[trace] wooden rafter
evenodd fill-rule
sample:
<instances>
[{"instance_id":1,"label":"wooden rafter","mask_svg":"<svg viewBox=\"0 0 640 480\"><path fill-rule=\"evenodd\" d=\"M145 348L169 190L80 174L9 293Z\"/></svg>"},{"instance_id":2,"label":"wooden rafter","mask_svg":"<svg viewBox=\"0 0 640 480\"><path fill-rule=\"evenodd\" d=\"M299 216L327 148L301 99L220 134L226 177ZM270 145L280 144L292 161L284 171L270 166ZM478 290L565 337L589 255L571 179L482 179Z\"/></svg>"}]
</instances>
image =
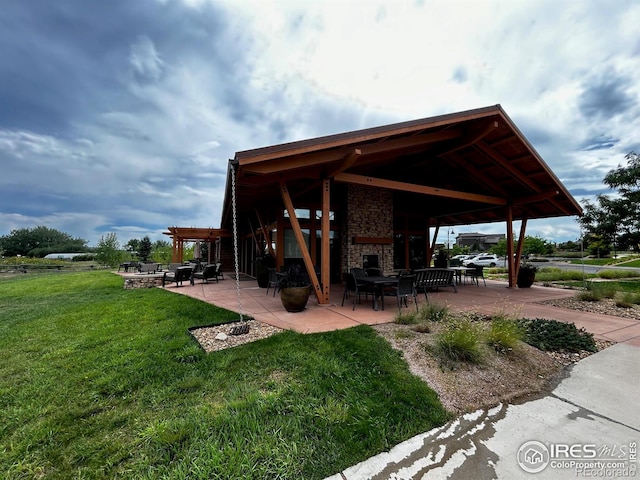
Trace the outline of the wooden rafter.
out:
<instances>
[{"instance_id":1,"label":"wooden rafter","mask_svg":"<svg viewBox=\"0 0 640 480\"><path fill-rule=\"evenodd\" d=\"M372 186L394 190L415 193L465 200L485 203L497 205L507 205L507 200L503 198L486 195L451 190L409 183L352 174L346 173L341 173L335 176L335 180L341 182Z\"/></svg>"},{"instance_id":2,"label":"wooden rafter","mask_svg":"<svg viewBox=\"0 0 640 480\"><path fill-rule=\"evenodd\" d=\"M361 149L355 149L347 155L344 160L339 167L328 175L329 179L333 177L337 174L347 170L353 166L357 160L361 157L362 153Z\"/></svg>"}]
</instances>

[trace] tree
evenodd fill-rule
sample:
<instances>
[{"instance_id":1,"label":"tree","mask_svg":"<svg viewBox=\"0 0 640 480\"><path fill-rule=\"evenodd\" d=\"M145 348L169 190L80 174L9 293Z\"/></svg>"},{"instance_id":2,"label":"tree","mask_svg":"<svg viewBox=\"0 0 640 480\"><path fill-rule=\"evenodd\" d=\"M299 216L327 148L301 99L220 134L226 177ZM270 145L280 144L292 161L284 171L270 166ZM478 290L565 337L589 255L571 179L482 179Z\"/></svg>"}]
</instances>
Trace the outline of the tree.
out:
<instances>
[{"instance_id":1,"label":"tree","mask_svg":"<svg viewBox=\"0 0 640 480\"><path fill-rule=\"evenodd\" d=\"M105 236L102 236L97 245L95 257L96 261L103 265L105 265L113 268L118 267L123 260L125 255L126 255L124 251L120 249L120 245L117 239L117 235L114 233L109 233Z\"/></svg>"},{"instance_id":2,"label":"tree","mask_svg":"<svg viewBox=\"0 0 640 480\"><path fill-rule=\"evenodd\" d=\"M555 248L554 244L537 236L525 236L522 253L524 255L548 255L554 252ZM499 256L506 256L507 252L507 243L506 239L501 239L498 243L491 248L492 252ZM517 247L519 240L515 240L514 243L514 252Z\"/></svg>"},{"instance_id":3,"label":"tree","mask_svg":"<svg viewBox=\"0 0 640 480\"><path fill-rule=\"evenodd\" d=\"M152 244L149 237L145 236L139 243L138 254L142 261L147 261L151 254L152 248Z\"/></svg>"},{"instance_id":4,"label":"tree","mask_svg":"<svg viewBox=\"0 0 640 480\"><path fill-rule=\"evenodd\" d=\"M8 235L0 237L0 249L4 250L4 255L9 256L34 256L43 257L49 253L79 253L88 251L87 241L80 238L73 238L69 234L43 226L32 228L13 229Z\"/></svg>"},{"instance_id":5,"label":"tree","mask_svg":"<svg viewBox=\"0 0 640 480\"><path fill-rule=\"evenodd\" d=\"M617 191L616 196L601 195L597 196L595 204L588 201L584 201L584 213L580 220L581 225L586 231L585 239L594 238L599 245L607 244L607 248L613 247L623 249L631 248L636 249L640 248L640 155L632 151L624 157L628 161L626 166L618 165L618 167L609 171L602 181L610 188Z\"/></svg>"},{"instance_id":6,"label":"tree","mask_svg":"<svg viewBox=\"0 0 640 480\"><path fill-rule=\"evenodd\" d=\"M151 253L151 257L153 261L158 263L167 264L171 262L172 258L172 249L171 245L167 242L162 240L157 240L153 245Z\"/></svg>"}]
</instances>

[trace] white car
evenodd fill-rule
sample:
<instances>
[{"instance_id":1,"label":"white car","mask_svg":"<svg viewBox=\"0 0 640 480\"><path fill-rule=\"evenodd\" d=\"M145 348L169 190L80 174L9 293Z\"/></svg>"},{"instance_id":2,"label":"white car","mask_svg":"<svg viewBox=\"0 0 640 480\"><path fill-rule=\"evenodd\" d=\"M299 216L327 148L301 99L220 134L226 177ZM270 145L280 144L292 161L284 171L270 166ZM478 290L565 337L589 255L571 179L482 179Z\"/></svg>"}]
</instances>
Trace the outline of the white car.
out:
<instances>
[{"instance_id":1,"label":"white car","mask_svg":"<svg viewBox=\"0 0 640 480\"><path fill-rule=\"evenodd\" d=\"M468 259L462 261L463 266L477 266L494 267L498 265L499 261L499 257L494 254L480 254Z\"/></svg>"}]
</instances>

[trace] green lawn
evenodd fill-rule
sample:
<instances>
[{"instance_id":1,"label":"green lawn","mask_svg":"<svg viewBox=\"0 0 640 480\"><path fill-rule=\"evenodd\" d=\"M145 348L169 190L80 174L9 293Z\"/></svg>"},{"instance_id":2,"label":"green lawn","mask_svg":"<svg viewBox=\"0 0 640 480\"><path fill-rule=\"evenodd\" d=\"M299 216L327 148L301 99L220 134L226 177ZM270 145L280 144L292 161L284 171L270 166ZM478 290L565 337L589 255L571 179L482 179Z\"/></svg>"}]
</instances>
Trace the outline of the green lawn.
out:
<instances>
[{"instance_id":1,"label":"green lawn","mask_svg":"<svg viewBox=\"0 0 640 480\"><path fill-rule=\"evenodd\" d=\"M104 271L53 275L26 274L0 281L0 475L7 479L30 478L324 478L417 434L444 423L448 418L435 393L410 372L398 353L366 326L324 334L307 335L285 332L255 343L206 355L187 333L187 327L231 321L235 314L187 297L158 289L124 290L122 278Z\"/></svg>"}]
</instances>

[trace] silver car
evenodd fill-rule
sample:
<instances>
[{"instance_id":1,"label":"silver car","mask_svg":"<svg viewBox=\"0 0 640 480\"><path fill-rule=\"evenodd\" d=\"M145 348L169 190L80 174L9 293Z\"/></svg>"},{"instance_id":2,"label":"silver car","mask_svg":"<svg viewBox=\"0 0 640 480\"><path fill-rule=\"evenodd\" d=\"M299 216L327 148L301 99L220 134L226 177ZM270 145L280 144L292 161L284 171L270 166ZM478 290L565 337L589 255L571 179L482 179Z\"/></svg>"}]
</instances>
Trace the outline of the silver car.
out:
<instances>
[{"instance_id":1,"label":"silver car","mask_svg":"<svg viewBox=\"0 0 640 480\"><path fill-rule=\"evenodd\" d=\"M463 266L477 266L494 267L498 265L499 261L499 257L494 254L480 254L468 259L462 261Z\"/></svg>"}]
</instances>

